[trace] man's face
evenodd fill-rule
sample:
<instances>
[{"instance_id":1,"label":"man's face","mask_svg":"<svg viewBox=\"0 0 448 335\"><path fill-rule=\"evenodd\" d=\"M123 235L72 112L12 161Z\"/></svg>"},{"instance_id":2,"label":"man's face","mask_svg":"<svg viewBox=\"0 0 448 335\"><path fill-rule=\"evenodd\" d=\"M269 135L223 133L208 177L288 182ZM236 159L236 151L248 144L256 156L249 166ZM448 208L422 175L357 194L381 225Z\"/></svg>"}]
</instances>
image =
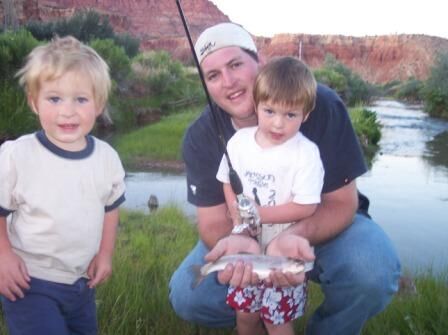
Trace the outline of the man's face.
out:
<instances>
[{"instance_id":1,"label":"man's face","mask_svg":"<svg viewBox=\"0 0 448 335\"><path fill-rule=\"evenodd\" d=\"M233 120L238 127L242 127L256 125L256 119L252 93L255 79L259 66L258 62L247 53L238 47L227 47L218 50L207 56L202 62L201 66L207 86L212 99L223 109L230 114Z\"/></svg>"}]
</instances>

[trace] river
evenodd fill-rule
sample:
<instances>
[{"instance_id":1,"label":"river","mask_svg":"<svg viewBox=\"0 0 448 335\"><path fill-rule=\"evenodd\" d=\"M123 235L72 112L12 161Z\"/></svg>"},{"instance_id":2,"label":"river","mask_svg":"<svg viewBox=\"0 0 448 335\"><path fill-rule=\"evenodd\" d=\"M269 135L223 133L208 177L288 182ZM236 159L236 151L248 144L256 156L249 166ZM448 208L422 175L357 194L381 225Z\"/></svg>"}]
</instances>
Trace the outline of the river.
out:
<instances>
[{"instance_id":1,"label":"river","mask_svg":"<svg viewBox=\"0 0 448 335\"><path fill-rule=\"evenodd\" d=\"M419 106L407 105L391 100L380 100L368 108L375 111L382 126L382 138L380 142L380 149L373 161L371 169L357 181L359 189L369 197L371 202L370 213L392 239L401 258L405 271L418 272L431 270L434 274L448 269L448 122L430 118L424 113ZM150 194L157 195L162 206L168 203L178 204L189 215L194 217L194 207L186 202L186 183L184 174L138 172L129 174L127 178L127 200L124 207L148 212L147 201Z\"/></svg>"}]
</instances>

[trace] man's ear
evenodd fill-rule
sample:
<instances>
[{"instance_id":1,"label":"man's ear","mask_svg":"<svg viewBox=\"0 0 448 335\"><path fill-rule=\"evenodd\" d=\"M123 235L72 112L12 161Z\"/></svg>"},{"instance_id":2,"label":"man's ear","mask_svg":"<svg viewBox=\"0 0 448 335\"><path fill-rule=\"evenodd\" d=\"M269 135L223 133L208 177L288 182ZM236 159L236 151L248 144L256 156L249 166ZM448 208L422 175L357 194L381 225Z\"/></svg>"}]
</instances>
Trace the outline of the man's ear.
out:
<instances>
[{"instance_id":1,"label":"man's ear","mask_svg":"<svg viewBox=\"0 0 448 335\"><path fill-rule=\"evenodd\" d=\"M34 113L38 115L38 111L34 102L34 101L33 97L29 94L27 94L27 101L30 108Z\"/></svg>"}]
</instances>

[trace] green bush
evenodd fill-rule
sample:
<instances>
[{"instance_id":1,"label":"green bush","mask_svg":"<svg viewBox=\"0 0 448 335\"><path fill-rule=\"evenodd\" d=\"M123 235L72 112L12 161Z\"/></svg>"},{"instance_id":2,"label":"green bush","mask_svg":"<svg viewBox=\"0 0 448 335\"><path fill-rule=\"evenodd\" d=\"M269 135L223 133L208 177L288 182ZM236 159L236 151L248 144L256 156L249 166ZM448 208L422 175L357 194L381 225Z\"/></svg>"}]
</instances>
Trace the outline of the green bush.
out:
<instances>
[{"instance_id":1,"label":"green bush","mask_svg":"<svg viewBox=\"0 0 448 335\"><path fill-rule=\"evenodd\" d=\"M31 21L26 24L26 29L30 31L35 38L39 40L49 40L56 35L63 37L64 36L71 35L84 42L87 42L95 38L100 39L114 38L114 34L112 26L110 25L108 17L100 14L92 10L84 10L75 13L72 17L49 22Z\"/></svg>"},{"instance_id":2,"label":"green bush","mask_svg":"<svg viewBox=\"0 0 448 335\"><path fill-rule=\"evenodd\" d=\"M95 39L90 42L90 46L96 50L99 54L108 64L111 70L111 77L115 80L119 82L123 80L128 76L131 69L131 63L129 58L122 47L115 44L114 40L110 39Z\"/></svg>"},{"instance_id":3,"label":"green bush","mask_svg":"<svg viewBox=\"0 0 448 335\"><path fill-rule=\"evenodd\" d=\"M426 82L423 90L425 109L430 116L448 118L448 54L439 54L436 58L436 62L432 68L430 76Z\"/></svg>"},{"instance_id":4,"label":"green bush","mask_svg":"<svg viewBox=\"0 0 448 335\"><path fill-rule=\"evenodd\" d=\"M15 74L22 66L26 57L33 48L38 45L38 41L26 30L20 30L15 32L10 31L0 34L0 78L8 80L13 80Z\"/></svg>"},{"instance_id":5,"label":"green bush","mask_svg":"<svg viewBox=\"0 0 448 335\"><path fill-rule=\"evenodd\" d=\"M15 138L26 133L36 130L38 126L37 119L27 106L25 95L20 87L16 84L11 84L11 82L4 81L0 81L0 142L9 139Z\"/></svg>"},{"instance_id":6,"label":"green bush","mask_svg":"<svg viewBox=\"0 0 448 335\"><path fill-rule=\"evenodd\" d=\"M405 82L399 85L398 86L394 96L396 99L409 101L412 102L418 102L422 100L423 96L422 91L424 86L423 82L412 77Z\"/></svg>"},{"instance_id":7,"label":"green bush","mask_svg":"<svg viewBox=\"0 0 448 335\"><path fill-rule=\"evenodd\" d=\"M138 54L139 50L140 43L139 39L135 38L128 34L115 34L114 39L115 43L118 45L123 47L125 51L129 58L133 58L134 57Z\"/></svg>"},{"instance_id":8,"label":"green bush","mask_svg":"<svg viewBox=\"0 0 448 335\"><path fill-rule=\"evenodd\" d=\"M14 138L26 133L33 131L37 128L37 123L34 115L27 106L25 95L22 88L19 87L15 74L22 66L26 57L29 53L38 43L28 31L22 30L15 32L8 31L4 33L0 34L0 128L0 142L6 139Z\"/></svg>"},{"instance_id":9,"label":"green bush","mask_svg":"<svg viewBox=\"0 0 448 335\"><path fill-rule=\"evenodd\" d=\"M314 70L314 74L317 81L326 85L330 87L336 91L340 96L346 91L348 86L346 77L340 73L339 73L333 69L325 68Z\"/></svg>"},{"instance_id":10,"label":"green bush","mask_svg":"<svg viewBox=\"0 0 448 335\"><path fill-rule=\"evenodd\" d=\"M348 106L354 106L358 104L364 104L370 102L373 94L373 88L370 84L366 82L357 74L352 71L347 67L335 59L334 55L328 54L325 59L324 65L324 69L328 70L330 74L331 71L335 72L344 77L347 83L346 87L342 92L338 91L338 88L333 88L339 93Z\"/></svg>"},{"instance_id":11,"label":"green bush","mask_svg":"<svg viewBox=\"0 0 448 335\"><path fill-rule=\"evenodd\" d=\"M375 154L378 149L378 144L381 138L381 125L377 119L376 113L365 108L361 106L353 108L349 109L350 118L352 122L355 132L359 140L364 153L366 157L368 162L370 163Z\"/></svg>"},{"instance_id":12,"label":"green bush","mask_svg":"<svg viewBox=\"0 0 448 335\"><path fill-rule=\"evenodd\" d=\"M173 92L172 88L175 83L184 79L185 79L185 71L183 66L179 61L173 60L170 54L165 51L150 51L150 52L139 54L134 61L133 66L136 79L142 80L146 85L151 94L168 94Z\"/></svg>"}]
</instances>

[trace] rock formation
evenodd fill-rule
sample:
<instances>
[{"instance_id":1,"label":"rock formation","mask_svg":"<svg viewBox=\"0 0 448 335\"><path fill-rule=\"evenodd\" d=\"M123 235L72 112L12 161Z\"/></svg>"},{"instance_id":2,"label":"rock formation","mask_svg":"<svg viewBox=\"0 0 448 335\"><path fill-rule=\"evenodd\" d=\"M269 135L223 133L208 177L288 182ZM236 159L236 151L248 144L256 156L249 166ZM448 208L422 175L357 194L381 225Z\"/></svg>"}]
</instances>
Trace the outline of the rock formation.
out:
<instances>
[{"instance_id":1,"label":"rock formation","mask_svg":"<svg viewBox=\"0 0 448 335\"><path fill-rule=\"evenodd\" d=\"M396 35L361 37L363 38L337 35L327 35L281 34L270 38L256 37L257 44L262 54L267 58L278 55L297 55L313 68L321 66L326 54L331 53L341 62L360 75L364 79L373 83L384 83L394 80L405 80L412 76L423 80L427 78L437 52L448 52L448 40L441 38L422 35ZM11 25L15 22L22 24L30 20L39 20L44 21L69 17L81 9L93 9L108 16L116 32L121 33L126 32L141 39L141 50L160 49L168 50L174 57L183 61L191 61L189 48L174 0L2 0L0 7L0 21ZM209 0L183 0L182 5L194 40L205 27L220 22L226 22L230 19L225 15Z\"/></svg>"}]
</instances>

